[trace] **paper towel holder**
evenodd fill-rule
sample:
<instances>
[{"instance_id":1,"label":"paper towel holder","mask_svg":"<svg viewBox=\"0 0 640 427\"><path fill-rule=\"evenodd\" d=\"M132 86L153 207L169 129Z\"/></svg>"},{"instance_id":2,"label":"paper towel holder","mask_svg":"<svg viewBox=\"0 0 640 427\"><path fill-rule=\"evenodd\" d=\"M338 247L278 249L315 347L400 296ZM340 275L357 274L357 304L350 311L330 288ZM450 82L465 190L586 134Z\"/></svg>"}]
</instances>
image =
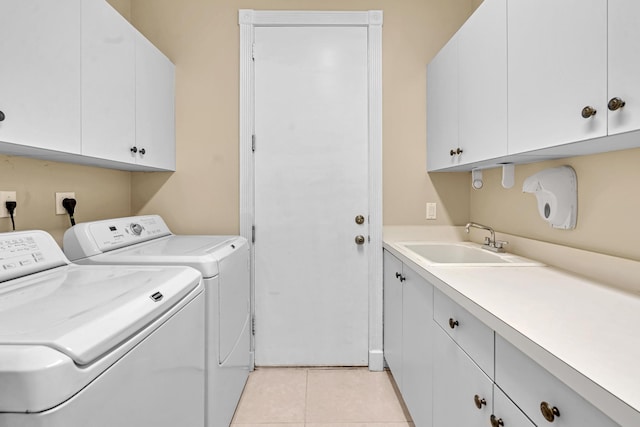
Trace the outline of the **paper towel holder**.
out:
<instances>
[{"instance_id":1,"label":"paper towel holder","mask_svg":"<svg viewBox=\"0 0 640 427\"><path fill-rule=\"evenodd\" d=\"M543 170L529 177L524 181L523 188L523 192L532 193L536 196L538 209L540 216L554 228L561 229L575 229L577 220L577 177L574 169L569 166L560 166L562 167L551 168Z\"/></svg>"}]
</instances>

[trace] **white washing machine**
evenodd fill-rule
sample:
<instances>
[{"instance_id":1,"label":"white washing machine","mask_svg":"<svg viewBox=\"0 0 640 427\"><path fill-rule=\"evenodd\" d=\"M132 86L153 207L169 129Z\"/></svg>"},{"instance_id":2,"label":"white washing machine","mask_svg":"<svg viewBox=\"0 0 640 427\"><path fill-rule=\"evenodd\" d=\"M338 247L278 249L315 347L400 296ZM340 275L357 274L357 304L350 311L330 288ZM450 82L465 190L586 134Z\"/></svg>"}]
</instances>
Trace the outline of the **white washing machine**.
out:
<instances>
[{"instance_id":1,"label":"white washing machine","mask_svg":"<svg viewBox=\"0 0 640 427\"><path fill-rule=\"evenodd\" d=\"M204 289L199 271L184 267L140 267L82 266L70 264L52 237L43 231L0 233L0 427L149 427L204 426Z\"/></svg>"},{"instance_id":2,"label":"white washing machine","mask_svg":"<svg viewBox=\"0 0 640 427\"><path fill-rule=\"evenodd\" d=\"M64 251L71 261L82 264L141 265L184 265L193 267L202 272L206 298L206 401L206 426L211 427L224 427L229 426L246 382L251 365L250 350L250 280L249 247L245 238L233 236L173 235L160 216L152 215L107 220L78 224L66 231L63 242Z\"/></svg>"}]
</instances>

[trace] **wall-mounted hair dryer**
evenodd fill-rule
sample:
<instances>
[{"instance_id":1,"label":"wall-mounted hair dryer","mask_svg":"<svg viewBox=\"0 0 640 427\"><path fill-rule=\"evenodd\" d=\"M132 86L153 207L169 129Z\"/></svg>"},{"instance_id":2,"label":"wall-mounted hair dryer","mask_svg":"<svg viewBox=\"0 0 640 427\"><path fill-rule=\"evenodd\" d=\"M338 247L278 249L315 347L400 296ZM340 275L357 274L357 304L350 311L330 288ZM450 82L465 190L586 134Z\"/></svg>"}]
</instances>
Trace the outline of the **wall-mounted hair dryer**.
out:
<instances>
[{"instance_id":1,"label":"wall-mounted hair dryer","mask_svg":"<svg viewBox=\"0 0 640 427\"><path fill-rule=\"evenodd\" d=\"M559 167L547 169L537 173L529 177L524 181L523 188L523 192L536 194L538 210L542 218L548 222L553 228L564 229L574 229L576 225L577 215L577 177L574 169L569 166L563 166Z\"/></svg>"}]
</instances>

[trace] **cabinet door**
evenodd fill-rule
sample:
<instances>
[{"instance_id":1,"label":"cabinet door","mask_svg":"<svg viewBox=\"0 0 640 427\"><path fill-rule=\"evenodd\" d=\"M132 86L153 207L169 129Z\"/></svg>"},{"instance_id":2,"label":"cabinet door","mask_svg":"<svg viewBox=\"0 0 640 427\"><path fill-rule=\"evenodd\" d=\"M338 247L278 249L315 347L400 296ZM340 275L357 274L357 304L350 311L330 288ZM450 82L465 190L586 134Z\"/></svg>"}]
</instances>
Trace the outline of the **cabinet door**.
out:
<instances>
[{"instance_id":1,"label":"cabinet door","mask_svg":"<svg viewBox=\"0 0 640 427\"><path fill-rule=\"evenodd\" d=\"M640 3L636 0L617 0L608 2L608 67L608 100L617 97L626 102L624 107L614 111L608 111L608 134L615 134L640 129L640 69L640 50L638 46L640 39L640 27L638 19L640 15Z\"/></svg>"},{"instance_id":2,"label":"cabinet door","mask_svg":"<svg viewBox=\"0 0 640 427\"><path fill-rule=\"evenodd\" d=\"M428 65L427 70L427 169L430 171L457 165L460 160L460 156L456 154L451 155L451 150L455 151L458 147L458 45L457 38L455 35Z\"/></svg>"},{"instance_id":3,"label":"cabinet door","mask_svg":"<svg viewBox=\"0 0 640 427\"><path fill-rule=\"evenodd\" d=\"M563 427L613 427L617 424L558 379L500 336L496 335L495 360L495 382L522 410L536 425L541 426L549 424L542 411L544 402L548 412L556 408L560 416L550 415L554 426Z\"/></svg>"},{"instance_id":4,"label":"cabinet door","mask_svg":"<svg viewBox=\"0 0 640 427\"><path fill-rule=\"evenodd\" d=\"M509 120L508 141L510 154L523 152L603 136L607 130L606 98L607 66L607 0L519 0L508 3L508 108ZM597 114L588 118L582 118L582 109L588 106L596 110Z\"/></svg>"},{"instance_id":5,"label":"cabinet door","mask_svg":"<svg viewBox=\"0 0 640 427\"><path fill-rule=\"evenodd\" d=\"M433 427L463 427L487 426L490 418L493 405L492 391L493 383L441 328L437 324L434 328L433 398ZM476 407L476 394L481 408Z\"/></svg>"},{"instance_id":6,"label":"cabinet door","mask_svg":"<svg viewBox=\"0 0 640 427\"><path fill-rule=\"evenodd\" d=\"M500 388L494 385L493 404L494 408L492 414L496 419L501 420L504 427L536 427L517 406L504 394ZM491 425L489 422L485 425Z\"/></svg>"},{"instance_id":7,"label":"cabinet door","mask_svg":"<svg viewBox=\"0 0 640 427\"><path fill-rule=\"evenodd\" d=\"M402 262L385 250L383 260L384 277L383 280L384 293L383 297L384 304L383 311L384 327L383 331L384 349L384 357L400 390L403 391L402 354L402 318L403 288L402 283L397 275L402 275Z\"/></svg>"},{"instance_id":8,"label":"cabinet door","mask_svg":"<svg viewBox=\"0 0 640 427\"><path fill-rule=\"evenodd\" d=\"M82 9L82 154L88 156L131 163L135 160L130 150L135 144L135 49L133 29L127 21L104 0L83 0Z\"/></svg>"},{"instance_id":9,"label":"cabinet door","mask_svg":"<svg viewBox=\"0 0 640 427\"><path fill-rule=\"evenodd\" d=\"M0 122L0 141L69 153L79 153L81 139L80 116L80 17L79 12L80 0L22 0L18 1L2 0L0 4L0 109L5 115L5 120Z\"/></svg>"},{"instance_id":10,"label":"cabinet door","mask_svg":"<svg viewBox=\"0 0 640 427\"><path fill-rule=\"evenodd\" d=\"M432 419L432 370L433 348L433 286L414 271L404 266L403 274L405 279L403 283L403 343L402 394L407 407L416 426L427 427L431 425Z\"/></svg>"},{"instance_id":11,"label":"cabinet door","mask_svg":"<svg viewBox=\"0 0 640 427\"><path fill-rule=\"evenodd\" d=\"M135 82L136 104L136 145L138 149L137 163L168 170L175 170L175 122L174 65L154 46L143 36L139 32L136 36L136 75Z\"/></svg>"},{"instance_id":12,"label":"cabinet door","mask_svg":"<svg viewBox=\"0 0 640 427\"><path fill-rule=\"evenodd\" d=\"M485 0L458 32L459 114L459 147L464 151L459 155L461 163L470 163L507 155L507 13L506 0Z\"/></svg>"}]
</instances>

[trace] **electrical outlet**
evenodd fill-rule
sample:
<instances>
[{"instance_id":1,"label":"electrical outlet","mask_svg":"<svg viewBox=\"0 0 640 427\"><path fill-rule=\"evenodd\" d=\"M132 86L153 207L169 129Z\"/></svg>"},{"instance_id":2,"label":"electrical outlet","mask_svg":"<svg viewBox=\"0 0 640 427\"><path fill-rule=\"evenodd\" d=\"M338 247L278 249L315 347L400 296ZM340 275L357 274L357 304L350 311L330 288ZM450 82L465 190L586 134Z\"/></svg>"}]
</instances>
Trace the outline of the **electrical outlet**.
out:
<instances>
[{"instance_id":1,"label":"electrical outlet","mask_svg":"<svg viewBox=\"0 0 640 427\"><path fill-rule=\"evenodd\" d=\"M426 219L429 220L435 220L437 216L436 213L436 203L426 203Z\"/></svg>"},{"instance_id":2,"label":"electrical outlet","mask_svg":"<svg viewBox=\"0 0 640 427\"><path fill-rule=\"evenodd\" d=\"M5 202L8 201L17 201L16 196L16 191L0 191L0 218L11 217L6 207ZM15 218L17 211L17 206L13 213Z\"/></svg>"},{"instance_id":3,"label":"electrical outlet","mask_svg":"<svg viewBox=\"0 0 640 427\"><path fill-rule=\"evenodd\" d=\"M63 207L62 202L65 198L71 198L76 199L75 192L56 192L55 195L55 207L56 215L66 215L67 213L66 209Z\"/></svg>"}]
</instances>

